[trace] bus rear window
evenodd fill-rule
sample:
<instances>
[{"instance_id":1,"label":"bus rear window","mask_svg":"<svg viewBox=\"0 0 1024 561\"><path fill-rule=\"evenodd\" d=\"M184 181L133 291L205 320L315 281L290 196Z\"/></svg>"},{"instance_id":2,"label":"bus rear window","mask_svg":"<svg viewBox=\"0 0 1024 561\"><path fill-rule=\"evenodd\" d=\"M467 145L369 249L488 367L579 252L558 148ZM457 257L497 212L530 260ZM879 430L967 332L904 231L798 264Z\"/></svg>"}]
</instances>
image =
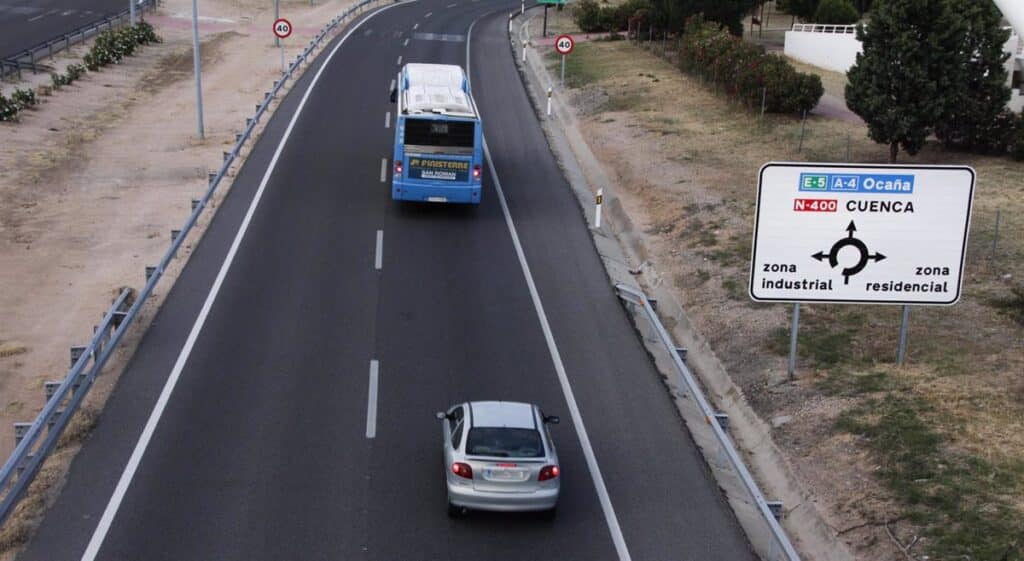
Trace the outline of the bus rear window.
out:
<instances>
[{"instance_id":1,"label":"bus rear window","mask_svg":"<svg viewBox=\"0 0 1024 561\"><path fill-rule=\"evenodd\" d=\"M404 145L443 147L474 148L474 133L475 123L471 121L450 121L430 119L421 119L409 118L405 120Z\"/></svg>"}]
</instances>

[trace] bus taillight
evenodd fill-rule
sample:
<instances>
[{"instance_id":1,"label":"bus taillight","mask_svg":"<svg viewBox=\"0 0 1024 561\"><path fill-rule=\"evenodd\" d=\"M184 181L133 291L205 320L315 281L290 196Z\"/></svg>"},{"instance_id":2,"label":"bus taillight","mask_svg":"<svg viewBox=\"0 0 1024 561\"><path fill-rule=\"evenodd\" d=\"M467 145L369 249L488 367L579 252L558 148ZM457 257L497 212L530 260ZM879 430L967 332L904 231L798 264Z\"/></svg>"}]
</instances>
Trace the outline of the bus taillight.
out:
<instances>
[{"instance_id":1,"label":"bus taillight","mask_svg":"<svg viewBox=\"0 0 1024 561\"><path fill-rule=\"evenodd\" d=\"M474 165L472 175L475 180L479 180L481 177L481 167L478 165Z\"/></svg>"},{"instance_id":2,"label":"bus taillight","mask_svg":"<svg viewBox=\"0 0 1024 561\"><path fill-rule=\"evenodd\" d=\"M394 166L394 172L395 176L401 176L403 169L403 164L401 160L396 160Z\"/></svg>"}]
</instances>

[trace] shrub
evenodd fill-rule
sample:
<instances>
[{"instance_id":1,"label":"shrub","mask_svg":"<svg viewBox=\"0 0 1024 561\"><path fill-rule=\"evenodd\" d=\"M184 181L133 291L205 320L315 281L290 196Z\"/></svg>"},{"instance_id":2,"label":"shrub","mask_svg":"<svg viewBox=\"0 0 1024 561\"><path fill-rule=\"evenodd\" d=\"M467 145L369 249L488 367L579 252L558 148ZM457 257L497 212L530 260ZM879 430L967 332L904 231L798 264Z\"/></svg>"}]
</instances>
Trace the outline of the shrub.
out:
<instances>
[{"instance_id":1,"label":"shrub","mask_svg":"<svg viewBox=\"0 0 1024 561\"><path fill-rule=\"evenodd\" d=\"M581 31L589 33L602 31L601 13L602 9L595 0L582 0L573 8L573 17L576 24Z\"/></svg>"},{"instance_id":2,"label":"shrub","mask_svg":"<svg viewBox=\"0 0 1024 561\"><path fill-rule=\"evenodd\" d=\"M68 84L72 83L80 78L86 73L86 68L82 65L77 63L68 65L65 75L67 79Z\"/></svg>"},{"instance_id":3,"label":"shrub","mask_svg":"<svg viewBox=\"0 0 1024 561\"><path fill-rule=\"evenodd\" d=\"M70 84L69 83L68 79L64 74L50 73L51 80L54 90L59 90L62 86Z\"/></svg>"},{"instance_id":4,"label":"shrub","mask_svg":"<svg viewBox=\"0 0 1024 561\"><path fill-rule=\"evenodd\" d=\"M11 97L11 102L15 104L18 108L20 110L36 105L38 102L34 91L30 89L16 89Z\"/></svg>"},{"instance_id":5,"label":"shrub","mask_svg":"<svg viewBox=\"0 0 1024 561\"><path fill-rule=\"evenodd\" d=\"M126 27L115 30L108 30L98 34L93 46L83 59L86 68L90 71L95 71L106 65L119 63L127 56L131 56L139 45L162 42L162 40L155 32L151 25L145 22L141 22L133 26Z\"/></svg>"},{"instance_id":6,"label":"shrub","mask_svg":"<svg viewBox=\"0 0 1024 561\"><path fill-rule=\"evenodd\" d=\"M858 11L848 0L821 0L814 14L813 19L815 23L823 24L846 25L857 23L861 17Z\"/></svg>"},{"instance_id":7,"label":"shrub","mask_svg":"<svg viewBox=\"0 0 1024 561\"><path fill-rule=\"evenodd\" d=\"M759 107L764 94L767 112L800 114L814 109L824 92L820 76L798 73L786 60L777 55L765 53L762 48L743 41L714 24L706 23L701 17L694 17L687 22L680 48L680 66L683 71L697 75L719 86L729 95L736 98L750 107Z\"/></svg>"},{"instance_id":8,"label":"shrub","mask_svg":"<svg viewBox=\"0 0 1024 561\"><path fill-rule=\"evenodd\" d=\"M9 122L16 121L19 110L18 106L12 101L0 94L0 121Z\"/></svg>"}]
</instances>

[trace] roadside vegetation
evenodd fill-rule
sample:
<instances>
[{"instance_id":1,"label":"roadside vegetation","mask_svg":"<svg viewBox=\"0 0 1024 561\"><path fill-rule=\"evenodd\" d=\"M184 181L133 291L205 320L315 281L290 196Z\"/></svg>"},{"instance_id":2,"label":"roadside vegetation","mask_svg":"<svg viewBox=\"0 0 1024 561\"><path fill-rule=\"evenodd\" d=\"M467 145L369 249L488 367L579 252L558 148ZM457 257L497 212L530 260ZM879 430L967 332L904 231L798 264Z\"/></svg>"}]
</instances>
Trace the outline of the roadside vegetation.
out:
<instances>
[{"instance_id":1,"label":"roadside vegetation","mask_svg":"<svg viewBox=\"0 0 1024 561\"><path fill-rule=\"evenodd\" d=\"M746 294L757 170L766 161L888 162L889 146L870 139L866 124L811 116L803 123L785 115L759 114L759 106L706 85L704 76L679 73L680 56L671 43L638 41L592 41L579 44L567 60L566 77L587 138L601 161L617 162L610 172L638 229L645 233L649 259L673 282L686 308L762 418L797 418L777 431L776 440L803 469L823 505L829 505L846 525L835 530L864 559L901 558L941 560L1024 560L1024 278L1024 165L1005 157L951 149L933 135L925 138L916 153L900 156L904 163L972 165L978 173L962 301L953 307L914 307L911 314L908 360L904 369L894 365L899 319L898 307L809 305L802 307L797 379L784 378L789 331L787 307L752 303ZM849 488L848 481L871 481L868 488ZM557 56L548 61L557 72Z\"/></svg>"},{"instance_id":2,"label":"roadside vegetation","mask_svg":"<svg viewBox=\"0 0 1024 561\"><path fill-rule=\"evenodd\" d=\"M51 86L40 86L38 91L29 89L16 89L9 98L0 93L0 121L14 122L18 120L21 113L38 105L40 96L44 96L71 84L80 79L87 71L96 72L106 65L119 63L127 56L133 55L139 46L161 42L161 38L155 33L154 27L145 22L140 22L132 26L104 31L98 34L91 49L85 54L81 64L75 63L68 65L63 73L51 73Z\"/></svg>"}]
</instances>

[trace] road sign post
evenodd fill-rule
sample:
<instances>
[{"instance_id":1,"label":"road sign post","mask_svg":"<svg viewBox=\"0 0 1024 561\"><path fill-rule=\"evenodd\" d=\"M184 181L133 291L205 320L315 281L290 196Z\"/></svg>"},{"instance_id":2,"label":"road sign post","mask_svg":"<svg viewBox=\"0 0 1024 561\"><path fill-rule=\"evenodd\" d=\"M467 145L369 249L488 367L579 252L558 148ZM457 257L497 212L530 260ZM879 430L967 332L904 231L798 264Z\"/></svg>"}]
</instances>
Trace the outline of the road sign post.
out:
<instances>
[{"instance_id":1,"label":"road sign post","mask_svg":"<svg viewBox=\"0 0 1024 561\"><path fill-rule=\"evenodd\" d=\"M800 302L894 304L903 306L896 361L901 366L905 358L910 305L953 305L960 299L975 179L975 170L965 166L896 166L890 165L768 163L760 169L749 287L751 299L760 302L794 302L789 367L791 377L795 369L796 347Z\"/></svg>"},{"instance_id":2,"label":"road sign post","mask_svg":"<svg viewBox=\"0 0 1024 561\"><path fill-rule=\"evenodd\" d=\"M192 0L192 22L193 56L194 70L196 93L197 119L197 133L200 139L205 139L204 129L204 125L202 97L200 53L200 47L198 33L198 17L197 0Z\"/></svg>"},{"instance_id":3,"label":"road sign post","mask_svg":"<svg viewBox=\"0 0 1024 561\"><path fill-rule=\"evenodd\" d=\"M275 39L280 50L281 66L282 74L286 70L284 45L282 40L290 36L293 30L293 28L289 20L282 18L277 18L273 25L273 32L275 36Z\"/></svg>"},{"instance_id":4,"label":"road sign post","mask_svg":"<svg viewBox=\"0 0 1024 561\"><path fill-rule=\"evenodd\" d=\"M565 74L566 56L571 53L574 48L575 42L571 35L560 35L555 40L555 48L558 53L561 54L561 85L564 86L565 82Z\"/></svg>"},{"instance_id":5,"label":"road sign post","mask_svg":"<svg viewBox=\"0 0 1024 561\"><path fill-rule=\"evenodd\" d=\"M788 377L792 380L795 376L798 335L799 325L800 303L796 302L793 307L790 340L788 368Z\"/></svg>"}]
</instances>

